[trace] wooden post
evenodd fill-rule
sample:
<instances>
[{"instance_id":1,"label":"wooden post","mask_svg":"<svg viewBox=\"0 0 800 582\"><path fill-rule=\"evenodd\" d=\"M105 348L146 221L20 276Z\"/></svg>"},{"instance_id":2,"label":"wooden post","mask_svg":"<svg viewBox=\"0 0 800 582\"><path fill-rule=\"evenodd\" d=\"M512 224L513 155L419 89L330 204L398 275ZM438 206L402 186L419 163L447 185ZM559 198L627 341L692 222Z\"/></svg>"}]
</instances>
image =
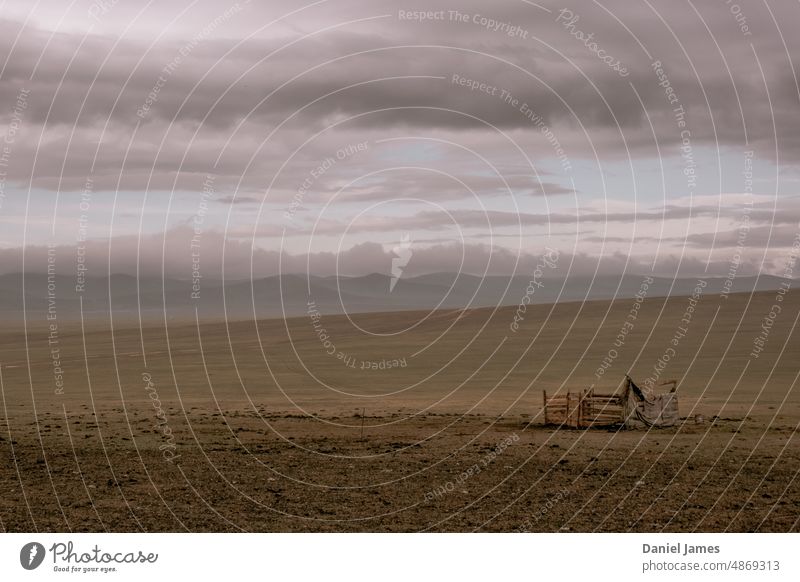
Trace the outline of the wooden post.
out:
<instances>
[{"instance_id":1,"label":"wooden post","mask_svg":"<svg viewBox=\"0 0 800 582\"><path fill-rule=\"evenodd\" d=\"M566 416L566 424L569 426L573 426L571 400L571 395L569 391L567 393L567 397L566 401L567 405Z\"/></svg>"},{"instance_id":2,"label":"wooden post","mask_svg":"<svg viewBox=\"0 0 800 582\"><path fill-rule=\"evenodd\" d=\"M361 426L361 439L363 442L364 438L364 424L365 412L365 408L362 409Z\"/></svg>"},{"instance_id":3,"label":"wooden post","mask_svg":"<svg viewBox=\"0 0 800 582\"><path fill-rule=\"evenodd\" d=\"M543 396L544 416L544 424L546 425L548 424L547 407L547 395L546 390L543 390Z\"/></svg>"}]
</instances>

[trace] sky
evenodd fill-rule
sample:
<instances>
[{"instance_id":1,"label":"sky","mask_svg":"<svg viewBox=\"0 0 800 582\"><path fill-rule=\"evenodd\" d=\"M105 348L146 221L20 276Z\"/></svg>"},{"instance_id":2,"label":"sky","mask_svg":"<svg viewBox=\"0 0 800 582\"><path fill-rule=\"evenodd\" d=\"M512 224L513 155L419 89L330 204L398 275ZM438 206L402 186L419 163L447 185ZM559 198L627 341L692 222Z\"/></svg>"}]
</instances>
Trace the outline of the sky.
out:
<instances>
[{"instance_id":1,"label":"sky","mask_svg":"<svg viewBox=\"0 0 800 582\"><path fill-rule=\"evenodd\" d=\"M3 2L0 20L0 273L45 272L52 262L59 273L75 275L78 263L88 267L88 275L129 274L242 279L281 272L332 275L389 274L401 241L411 241L406 273L457 272L525 275L550 248L559 251L562 274L696 276L783 274L800 235L800 87L797 74L800 41L793 29L800 15L798 2L704 0L531 2L527 0L432 2L330 0L317 2L76 0L70 1Z\"/></svg>"}]
</instances>

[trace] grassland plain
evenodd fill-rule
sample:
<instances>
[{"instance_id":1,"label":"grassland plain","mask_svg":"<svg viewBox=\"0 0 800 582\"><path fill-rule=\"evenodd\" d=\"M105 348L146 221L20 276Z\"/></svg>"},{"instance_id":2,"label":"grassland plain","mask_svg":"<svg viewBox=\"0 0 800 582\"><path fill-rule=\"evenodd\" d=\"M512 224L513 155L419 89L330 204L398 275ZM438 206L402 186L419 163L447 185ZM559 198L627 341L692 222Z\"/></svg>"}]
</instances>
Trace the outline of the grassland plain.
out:
<instances>
[{"instance_id":1,"label":"grassland plain","mask_svg":"<svg viewBox=\"0 0 800 582\"><path fill-rule=\"evenodd\" d=\"M631 320L634 299L530 306L514 332L515 308L383 313L232 322L163 321L99 323L61 322L54 337L44 321L29 321L27 328L8 326L0 334L3 406L0 427L0 528L9 531L408 531L427 530L468 531L797 531L800 526L800 472L798 372L800 297L767 293L701 296L693 305L687 297L645 299ZM574 431L542 426L541 391L616 390L628 371L636 380L652 376L679 381L681 427L650 431Z\"/></svg>"}]
</instances>

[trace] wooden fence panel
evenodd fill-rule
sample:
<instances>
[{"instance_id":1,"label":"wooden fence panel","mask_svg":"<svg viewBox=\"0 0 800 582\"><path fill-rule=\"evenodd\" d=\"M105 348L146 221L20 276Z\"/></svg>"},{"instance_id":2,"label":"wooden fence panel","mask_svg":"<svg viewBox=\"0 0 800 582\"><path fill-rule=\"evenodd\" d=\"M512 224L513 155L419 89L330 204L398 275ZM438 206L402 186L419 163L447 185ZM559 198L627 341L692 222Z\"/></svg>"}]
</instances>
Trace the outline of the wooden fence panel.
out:
<instances>
[{"instance_id":1,"label":"wooden fence panel","mask_svg":"<svg viewBox=\"0 0 800 582\"><path fill-rule=\"evenodd\" d=\"M545 424L565 426L573 428L606 427L621 423L623 419L623 409L621 395L594 394L593 389L576 393L568 392L564 395L549 396L543 391L543 400Z\"/></svg>"}]
</instances>

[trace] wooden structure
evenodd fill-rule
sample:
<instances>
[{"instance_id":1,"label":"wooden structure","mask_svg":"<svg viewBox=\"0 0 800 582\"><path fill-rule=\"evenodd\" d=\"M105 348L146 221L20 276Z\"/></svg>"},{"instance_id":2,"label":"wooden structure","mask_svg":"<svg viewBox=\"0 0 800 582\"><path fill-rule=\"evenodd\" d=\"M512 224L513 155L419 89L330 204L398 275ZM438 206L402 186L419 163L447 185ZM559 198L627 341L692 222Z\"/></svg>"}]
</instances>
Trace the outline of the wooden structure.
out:
<instances>
[{"instance_id":1,"label":"wooden structure","mask_svg":"<svg viewBox=\"0 0 800 582\"><path fill-rule=\"evenodd\" d=\"M661 387L673 386L669 393L647 395L626 375L623 392L619 394L596 394L593 389L553 396L549 396L543 391L544 424L581 429L594 427L599 428L622 425L631 428L674 426L678 420L677 398L675 394L677 383L673 380L660 383Z\"/></svg>"},{"instance_id":2,"label":"wooden structure","mask_svg":"<svg viewBox=\"0 0 800 582\"><path fill-rule=\"evenodd\" d=\"M552 424L575 428L606 427L617 425L623 422L623 400L621 395L596 393L592 390L585 390L577 393L568 392L564 395L548 396L546 391L543 391L544 417L545 424Z\"/></svg>"}]
</instances>

